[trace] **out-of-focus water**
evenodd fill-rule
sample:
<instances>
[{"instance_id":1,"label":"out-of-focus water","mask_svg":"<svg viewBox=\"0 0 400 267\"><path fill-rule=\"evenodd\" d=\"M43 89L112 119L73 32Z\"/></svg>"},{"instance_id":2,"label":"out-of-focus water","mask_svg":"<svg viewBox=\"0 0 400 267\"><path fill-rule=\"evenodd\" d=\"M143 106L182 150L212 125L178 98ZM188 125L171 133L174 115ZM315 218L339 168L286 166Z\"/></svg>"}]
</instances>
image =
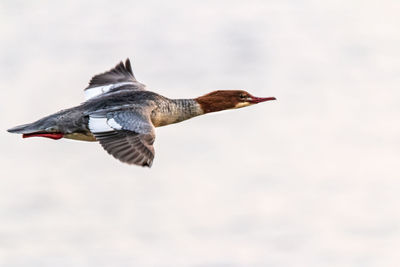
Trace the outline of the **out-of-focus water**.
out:
<instances>
[{"instance_id":1,"label":"out-of-focus water","mask_svg":"<svg viewBox=\"0 0 400 267\"><path fill-rule=\"evenodd\" d=\"M92 1L5 1L0 2L0 112L2 127L0 134L1 155L0 186L0 266L14 267L18 266L160 266L227 267L250 266L398 266L400 242L399 102L400 98L400 22L398 1L208 1ZM167 97L195 97L216 89L245 89L257 96L275 96L279 100L244 109L211 114L171 126L157 129L156 157L152 170L125 165L112 158L97 144L67 140L29 139L6 133L6 129L83 102L82 91L92 75L105 71L127 56L132 59L136 78Z\"/></svg>"}]
</instances>

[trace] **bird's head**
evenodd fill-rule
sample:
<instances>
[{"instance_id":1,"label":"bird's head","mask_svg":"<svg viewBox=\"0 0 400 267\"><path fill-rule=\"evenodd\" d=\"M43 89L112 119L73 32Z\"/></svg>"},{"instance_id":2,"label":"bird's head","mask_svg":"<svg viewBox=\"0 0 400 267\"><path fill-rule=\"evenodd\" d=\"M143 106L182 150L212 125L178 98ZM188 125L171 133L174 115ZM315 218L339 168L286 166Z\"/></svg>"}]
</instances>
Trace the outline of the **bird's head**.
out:
<instances>
[{"instance_id":1,"label":"bird's head","mask_svg":"<svg viewBox=\"0 0 400 267\"><path fill-rule=\"evenodd\" d=\"M205 113L214 112L229 109L233 109L240 108L263 102L277 99L274 97L265 97L267 98L256 97L247 92L243 90L217 90L219 91L214 91L203 96L196 98L196 100L200 105L204 112Z\"/></svg>"}]
</instances>

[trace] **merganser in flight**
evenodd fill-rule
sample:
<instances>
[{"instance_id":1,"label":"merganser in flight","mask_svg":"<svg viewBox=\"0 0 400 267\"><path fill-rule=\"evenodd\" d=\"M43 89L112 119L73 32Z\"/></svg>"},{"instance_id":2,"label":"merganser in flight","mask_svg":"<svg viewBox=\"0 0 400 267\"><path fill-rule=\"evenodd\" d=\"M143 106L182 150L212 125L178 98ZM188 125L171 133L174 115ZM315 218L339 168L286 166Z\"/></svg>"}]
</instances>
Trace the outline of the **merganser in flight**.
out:
<instances>
[{"instance_id":1,"label":"merganser in flight","mask_svg":"<svg viewBox=\"0 0 400 267\"><path fill-rule=\"evenodd\" d=\"M218 90L193 99L170 99L151 91L146 91L146 86L135 79L129 59L125 63L121 62L111 70L93 77L84 92L86 101L78 106L60 111L32 123L19 126L9 129L8 132L22 134L24 138L37 136L55 139L66 138L87 141L98 141L107 152L116 158L125 163L151 167L155 153L153 145L155 138L155 132L154 128L179 122L204 114L223 110L240 108L266 101L276 100L275 96L263 98L255 97L243 90Z\"/></svg>"}]
</instances>

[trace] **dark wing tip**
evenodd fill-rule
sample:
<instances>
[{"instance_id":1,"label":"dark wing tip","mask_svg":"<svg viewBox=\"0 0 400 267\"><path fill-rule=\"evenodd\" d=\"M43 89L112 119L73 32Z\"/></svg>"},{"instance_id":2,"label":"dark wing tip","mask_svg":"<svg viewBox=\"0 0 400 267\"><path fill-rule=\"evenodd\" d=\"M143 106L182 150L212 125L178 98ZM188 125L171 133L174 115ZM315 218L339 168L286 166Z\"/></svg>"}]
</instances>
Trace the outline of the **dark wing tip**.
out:
<instances>
[{"instance_id":1,"label":"dark wing tip","mask_svg":"<svg viewBox=\"0 0 400 267\"><path fill-rule=\"evenodd\" d=\"M151 164L145 163L141 166L144 167L146 167L151 168L152 164L150 163Z\"/></svg>"},{"instance_id":2,"label":"dark wing tip","mask_svg":"<svg viewBox=\"0 0 400 267\"><path fill-rule=\"evenodd\" d=\"M141 138L146 137L130 131L122 130L117 131L109 132L94 133L95 136L105 150L111 155L122 162L133 165L138 165L144 167L151 167L154 157L154 149L152 145L147 143L146 139Z\"/></svg>"},{"instance_id":3,"label":"dark wing tip","mask_svg":"<svg viewBox=\"0 0 400 267\"><path fill-rule=\"evenodd\" d=\"M128 71L128 72L132 74L133 77L133 73L130 60L128 57L125 62L125 67Z\"/></svg>"},{"instance_id":4,"label":"dark wing tip","mask_svg":"<svg viewBox=\"0 0 400 267\"><path fill-rule=\"evenodd\" d=\"M151 159L147 160L147 161L143 163L142 167L146 167L151 168L152 167L153 159Z\"/></svg>"},{"instance_id":5,"label":"dark wing tip","mask_svg":"<svg viewBox=\"0 0 400 267\"><path fill-rule=\"evenodd\" d=\"M93 76L89 83L89 85L86 89L93 87L105 85L114 83L123 82L136 82L136 80L133 73L131 64L129 58L127 58L125 62L121 61L113 68L103 73Z\"/></svg>"}]
</instances>

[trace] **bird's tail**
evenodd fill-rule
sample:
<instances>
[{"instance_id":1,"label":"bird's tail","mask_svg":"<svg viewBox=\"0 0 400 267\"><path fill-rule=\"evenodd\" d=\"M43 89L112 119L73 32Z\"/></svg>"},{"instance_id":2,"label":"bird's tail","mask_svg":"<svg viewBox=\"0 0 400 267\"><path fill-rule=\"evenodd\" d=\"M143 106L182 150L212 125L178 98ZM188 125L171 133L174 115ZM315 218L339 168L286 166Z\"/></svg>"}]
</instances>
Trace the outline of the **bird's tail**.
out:
<instances>
[{"instance_id":1,"label":"bird's tail","mask_svg":"<svg viewBox=\"0 0 400 267\"><path fill-rule=\"evenodd\" d=\"M41 137L45 137L57 140L63 137L64 135L60 128L59 128L57 124L59 118L61 114L57 113L43 118L35 122L27 124L20 125L7 130L8 132L13 133L22 134L23 139L24 138L37 136Z\"/></svg>"}]
</instances>

